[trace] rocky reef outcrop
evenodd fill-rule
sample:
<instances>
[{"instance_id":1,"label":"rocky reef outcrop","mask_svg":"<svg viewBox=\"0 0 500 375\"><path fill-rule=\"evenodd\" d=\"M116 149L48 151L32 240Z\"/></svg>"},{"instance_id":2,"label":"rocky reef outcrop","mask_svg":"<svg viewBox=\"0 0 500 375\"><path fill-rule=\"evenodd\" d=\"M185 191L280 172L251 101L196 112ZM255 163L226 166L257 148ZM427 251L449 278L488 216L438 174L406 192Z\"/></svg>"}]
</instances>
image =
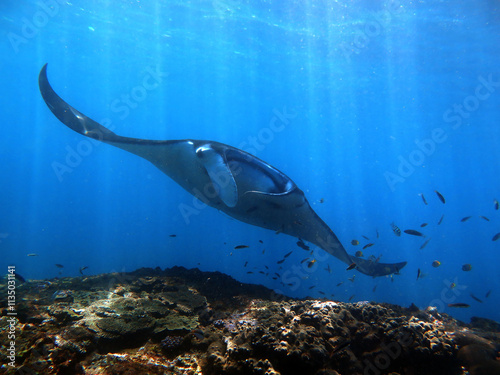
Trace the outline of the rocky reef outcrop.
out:
<instances>
[{"instance_id":1,"label":"rocky reef outcrop","mask_svg":"<svg viewBox=\"0 0 500 375\"><path fill-rule=\"evenodd\" d=\"M420 374L459 375L500 374L500 363L497 359L500 340L498 323L478 318L466 325L431 307L424 311L392 305L368 302L347 303L325 300L297 300L280 296L261 286L240 283L226 275L174 267L170 269L141 269L134 272L25 282L18 285L15 324L15 366L9 366L8 341L0 344L1 373L12 374L204 374L208 375L303 374L333 375L338 374ZM4 338L13 323L6 314L7 300L0 300L0 306L4 311L0 333ZM0 295L7 296L7 285L1 284Z\"/></svg>"}]
</instances>

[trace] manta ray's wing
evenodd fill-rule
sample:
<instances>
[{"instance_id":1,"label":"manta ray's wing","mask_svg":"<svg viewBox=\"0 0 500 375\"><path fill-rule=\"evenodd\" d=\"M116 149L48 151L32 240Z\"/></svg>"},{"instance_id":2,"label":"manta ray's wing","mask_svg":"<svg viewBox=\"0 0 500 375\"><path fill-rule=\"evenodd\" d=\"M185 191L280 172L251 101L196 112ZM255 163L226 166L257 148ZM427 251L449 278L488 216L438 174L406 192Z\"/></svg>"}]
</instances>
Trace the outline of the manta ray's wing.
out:
<instances>
[{"instance_id":1,"label":"manta ray's wing","mask_svg":"<svg viewBox=\"0 0 500 375\"><path fill-rule=\"evenodd\" d=\"M391 264L381 263L354 257L348 254L336 236L310 206L302 191L283 173L254 156L233 147L216 142L192 140L155 141L120 136L75 109L58 96L49 84L45 65L39 74L39 85L42 96L51 111L60 121L71 129L83 135L112 145L137 155L149 161L189 192L207 204L218 209L243 222L284 233L311 242L347 264L356 263L356 269L368 275L379 276L396 273L405 266L406 262Z\"/></svg>"},{"instance_id":2,"label":"manta ray's wing","mask_svg":"<svg viewBox=\"0 0 500 375\"><path fill-rule=\"evenodd\" d=\"M222 203L218 196L208 200L193 190L192 186L206 186L211 184L210 177L205 166L199 161L199 157L194 150L204 142L189 140L170 140L162 141L133 138L120 136L77 110L64 101L52 88L47 77L47 64L45 64L39 73L39 86L42 97L53 114L65 125L76 132L85 136L117 147L146 159L188 191L210 205L216 207Z\"/></svg>"}]
</instances>

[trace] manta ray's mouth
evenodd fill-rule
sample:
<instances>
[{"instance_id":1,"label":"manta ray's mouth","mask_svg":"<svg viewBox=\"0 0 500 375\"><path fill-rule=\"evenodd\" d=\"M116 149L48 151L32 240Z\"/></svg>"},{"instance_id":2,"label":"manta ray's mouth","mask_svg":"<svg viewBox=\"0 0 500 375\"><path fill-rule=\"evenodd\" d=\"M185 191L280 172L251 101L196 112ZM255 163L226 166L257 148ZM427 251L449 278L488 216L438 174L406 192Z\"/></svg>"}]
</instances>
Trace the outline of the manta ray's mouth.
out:
<instances>
[{"instance_id":1,"label":"manta ray's mouth","mask_svg":"<svg viewBox=\"0 0 500 375\"><path fill-rule=\"evenodd\" d=\"M246 180L251 180L254 189L246 189L245 192L249 192L252 191L267 194L279 195L291 192L296 186L293 181L280 171L252 155L245 153L238 153L231 149L225 151L225 156L228 163L234 170L234 176L244 175Z\"/></svg>"}]
</instances>

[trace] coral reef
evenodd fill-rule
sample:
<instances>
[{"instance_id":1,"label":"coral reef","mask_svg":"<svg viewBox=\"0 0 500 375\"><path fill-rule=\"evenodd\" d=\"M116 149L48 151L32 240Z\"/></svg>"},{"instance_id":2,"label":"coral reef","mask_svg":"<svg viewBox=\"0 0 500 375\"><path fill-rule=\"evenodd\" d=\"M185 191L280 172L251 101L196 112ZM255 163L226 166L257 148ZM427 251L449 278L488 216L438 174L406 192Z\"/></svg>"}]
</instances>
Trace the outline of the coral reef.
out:
<instances>
[{"instance_id":1,"label":"coral reef","mask_svg":"<svg viewBox=\"0 0 500 375\"><path fill-rule=\"evenodd\" d=\"M457 321L433 308L422 311L414 306L409 308L370 302L346 303L324 300L296 300L277 295L262 286L242 284L226 275L174 267L163 271L159 269L141 269L134 272L25 282L18 286L16 294L22 298L16 307L15 367L9 366L7 343L0 347L1 373L12 374L220 374L313 374L324 375L347 374L441 374L500 375L500 363L497 359L500 340L498 323L475 317L470 325ZM4 310L0 335L5 337L10 325ZM7 285L1 284L0 296L7 296ZM0 308L6 309L8 301L0 299Z\"/></svg>"}]
</instances>

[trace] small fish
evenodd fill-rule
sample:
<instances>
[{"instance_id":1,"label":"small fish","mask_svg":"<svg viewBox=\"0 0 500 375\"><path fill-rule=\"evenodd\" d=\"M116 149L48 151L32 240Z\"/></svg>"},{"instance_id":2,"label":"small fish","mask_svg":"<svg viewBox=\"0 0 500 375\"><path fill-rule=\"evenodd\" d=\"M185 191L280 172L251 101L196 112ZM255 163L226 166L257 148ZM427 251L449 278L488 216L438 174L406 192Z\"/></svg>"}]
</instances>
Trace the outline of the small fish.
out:
<instances>
[{"instance_id":1,"label":"small fish","mask_svg":"<svg viewBox=\"0 0 500 375\"><path fill-rule=\"evenodd\" d=\"M432 266L435 268L439 267L441 264L441 262L437 260L436 260L432 262Z\"/></svg>"},{"instance_id":2,"label":"small fish","mask_svg":"<svg viewBox=\"0 0 500 375\"><path fill-rule=\"evenodd\" d=\"M284 255L284 258L286 258L292 254L293 252L294 251L290 251L290 252Z\"/></svg>"},{"instance_id":3,"label":"small fish","mask_svg":"<svg viewBox=\"0 0 500 375\"><path fill-rule=\"evenodd\" d=\"M265 251L267 250L263 249L262 252L262 254L265 254Z\"/></svg>"},{"instance_id":4,"label":"small fish","mask_svg":"<svg viewBox=\"0 0 500 375\"><path fill-rule=\"evenodd\" d=\"M447 307L458 308L467 308L471 306L465 303L451 303L447 305L449 306Z\"/></svg>"},{"instance_id":5,"label":"small fish","mask_svg":"<svg viewBox=\"0 0 500 375\"><path fill-rule=\"evenodd\" d=\"M375 292L377 288L377 285L375 285L372 290L372 292Z\"/></svg>"},{"instance_id":6,"label":"small fish","mask_svg":"<svg viewBox=\"0 0 500 375\"><path fill-rule=\"evenodd\" d=\"M324 269L330 273L332 272L330 267L328 263L327 266L328 267Z\"/></svg>"},{"instance_id":7,"label":"small fish","mask_svg":"<svg viewBox=\"0 0 500 375\"><path fill-rule=\"evenodd\" d=\"M309 263L308 261L307 267L310 268L316 263L316 259L311 260Z\"/></svg>"},{"instance_id":8,"label":"small fish","mask_svg":"<svg viewBox=\"0 0 500 375\"><path fill-rule=\"evenodd\" d=\"M265 272L261 271L259 271L260 274L264 274L265 276Z\"/></svg>"},{"instance_id":9,"label":"small fish","mask_svg":"<svg viewBox=\"0 0 500 375\"><path fill-rule=\"evenodd\" d=\"M420 195L422 199L424 204L427 205L428 205L428 204L423 193L420 194Z\"/></svg>"},{"instance_id":10,"label":"small fish","mask_svg":"<svg viewBox=\"0 0 500 375\"><path fill-rule=\"evenodd\" d=\"M354 269L356 267L356 263L353 263L349 265L346 270L347 271Z\"/></svg>"},{"instance_id":11,"label":"small fish","mask_svg":"<svg viewBox=\"0 0 500 375\"><path fill-rule=\"evenodd\" d=\"M315 288L314 284L312 287L311 285L308 289L310 290L314 288Z\"/></svg>"},{"instance_id":12,"label":"small fish","mask_svg":"<svg viewBox=\"0 0 500 375\"><path fill-rule=\"evenodd\" d=\"M443 214L437 224L438 225L440 225L442 222L444 218L444 214Z\"/></svg>"},{"instance_id":13,"label":"small fish","mask_svg":"<svg viewBox=\"0 0 500 375\"><path fill-rule=\"evenodd\" d=\"M286 285L290 287L294 286L296 284L292 283L287 283Z\"/></svg>"},{"instance_id":14,"label":"small fish","mask_svg":"<svg viewBox=\"0 0 500 375\"><path fill-rule=\"evenodd\" d=\"M356 295L351 295L353 296L350 296L348 300L349 302L352 301L355 296Z\"/></svg>"},{"instance_id":15,"label":"small fish","mask_svg":"<svg viewBox=\"0 0 500 375\"><path fill-rule=\"evenodd\" d=\"M492 239L492 241L498 241L496 240L500 239L500 233L498 233L494 235Z\"/></svg>"},{"instance_id":16,"label":"small fish","mask_svg":"<svg viewBox=\"0 0 500 375\"><path fill-rule=\"evenodd\" d=\"M196 329L191 332L195 338L196 337L198 340L202 340L204 338L204 334L202 330L200 329Z\"/></svg>"},{"instance_id":17,"label":"small fish","mask_svg":"<svg viewBox=\"0 0 500 375\"><path fill-rule=\"evenodd\" d=\"M356 275L354 275L350 278L348 278L349 281L354 282L355 280Z\"/></svg>"},{"instance_id":18,"label":"small fish","mask_svg":"<svg viewBox=\"0 0 500 375\"><path fill-rule=\"evenodd\" d=\"M249 271L247 271L247 274L253 274L255 272Z\"/></svg>"},{"instance_id":19,"label":"small fish","mask_svg":"<svg viewBox=\"0 0 500 375\"><path fill-rule=\"evenodd\" d=\"M355 246L359 245L359 241L355 239L354 238L351 242L352 245Z\"/></svg>"},{"instance_id":20,"label":"small fish","mask_svg":"<svg viewBox=\"0 0 500 375\"><path fill-rule=\"evenodd\" d=\"M427 223L423 223L419 226L421 227L422 227L422 228L427 226L429 224Z\"/></svg>"},{"instance_id":21,"label":"small fish","mask_svg":"<svg viewBox=\"0 0 500 375\"><path fill-rule=\"evenodd\" d=\"M338 287L342 285L343 283L344 282L339 282L336 286Z\"/></svg>"},{"instance_id":22,"label":"small fish","mask_svg":"<svg viewBox=\"0 0 500 375\"><path fill-rule=\"evenodd\" d=\"M488 298L492 291L493 290L490 290L486 293L485 298Z\"/></svg>"},{"instance_id":23,"label":"small fish","mask_svg":"<svg viewBox=\"0 0 500 375\"><path fill-rule=\"evenodd\" d=\"M370 239L366 236L362 235L363 238L369 241Z\"/></svg>"},{"instance_id":24,"label":"small fish","mask_svg":"<svg viewBox=\"0 0 500 375\"><path fill-rule=\"evenodd\" d=\"M418 269L416 281L417 280L419 279L421 274L421 270L419 269Z\"/></svg>"},{"instance_id":25,"label":"small fish","mask_svg":"<svg viewBox=\"0 0 500 375\"><path fill-rule=\"evenodd\" d=\"M347 341L340 345L336 348L330 353L330 359L335 353L339 352L349 346L351 342L349 341ZM350 297L353 298L354 296Z\"/></svg>"},{"instance_id":26,"label":"small fish","mask_svg":"<svg viewBox=\"0 0 500 375\"><path fill-rule=\"evenodd\" d=\"M364 255L362 251L357 251L355 254L356 257L363 257Z\"/></svg>"},{"instance_id":27,"label":"small fish","mask_svg":"<svg viewBox=\"0 0 500 375\"><path fill-rule=\"evenodd\" d=\"M238 245L233 248L235 249L240 249L249 248L249 246L247 245Z\"/></svg>"},{"instance_id":28,"label":"small fish","mask_svg":"<svg viewBox=\"0 0 500 375\"><path fill-rule=\"evenodd\" d=\"M326 294L322 291L319 291L317 292L323 295L324 295Z\"/></svg>"},{"instance_id":29,"label":"small fish","mask_svg":"<svg viewBox=\"0 0 500 375\"><path fill-rule=\"evenodd\" d=\"M282 259L278 261L277 260L277 264L281 264L287 259Z\"/></svg>"},{"instance_id":30,"label":"small fish","mask_svg":"<svg viewBox=\"0 0 500 375\"><path fill-rule=\"evenodd\" d=\"M404 229L404 233L411 235L425 237L421 232L415 230L409 229L405 230Z\"/></svg>"},{"instance_id":31,"label":"small fish","mask_svg":"<svg viewBox=\"0 0 500 375\"><path fill-rule=\"evenodd\" d=\"M261 240L259 240L259 243L263 244L263 241Z\"/></svg>"},{"instance_id":32,"label":"small fish","mask_svg":"<svg viewBox=\"0 0 500 375\"><path fill-rule=\"evenodd\" d=\"M277 280L279 278L277 277L272 277L273 280Z\"/></svg>"},{"instance_id":33,"label":"small fish","mask_svg":"<svg viewBox=\"0 0 500 375\"><path fill-rule=\"evenodd\" d=\"M379 233L377 229L376 232L376 238L379 238Z\"/></svg>"},{"instance_id":34,"label":"small fish","mask_svg":"<svg viewBox=\"0 0 500 375\"><path fill-rule=\"evenodd\" d=\"M469 220L472 216L467 216L463 218L462 217L461 222L465 222Z\"/></svg>"},{"instance_id":35,"label":"small fish","mask_svg":"<svg viewBox=\"0 0 500 375\"><path fill-rule=\"evenodd\" d=\"M244 265L244 267L247 267L248 263L248 261L246 261Z\"/></svg>"},{"instance_id":36,"label":"small fish","mask_svg":"<svg viewBox=\"0 0 500 375\"><path fill-rule=\"evenodd\" d=\"M54 265L58 268L64 268L64 266L60 264L56 264Z\"/></svg>"},{"instance_id":37,"label":"small fish","mask_svg":"<svg viewBox=\"0 0 500 375\"><path fill-rule=\"evenodd\" d=\"M490 221L490 219L484 216L480 216L480 218L484 219L486 221Z\"/></svg>"},{"instance_id":38,"label":"small fish","mask_svg":"<svg viewBox=\"0 0 500 375\"><path fill-rule=\"evenodd\" d=\"M319 203L324 203L324 198L321 198L319 201Z\"/></svg>"},{"instance_id":39,"label":"small fish","mask_svg":"<svg viewBox=\"0 0 500 375\"><path fill-rule=\"evenodd\" d=\"M445 199L443 195L439 192L436 189L435 192L437 195L440 201L444 204L445 204Z\"/></svg>"},{"instance_id":40,"label":"small fish","mask_svg":"<svg viewBox=\"0 0 500 375\"><path fill-rule=\"evenodd\" d=\"M39 255L36 253L31 253L27 254L28 257L32 257L37 256Z\"/></svg>"},{"instance_id":41,"label":"small fish","mask_svg":"<svg viewBox=\"0 0 500 375\"><path fill-rule=\"evenodd\" d=\"M500 205L498 201L496 200L494 200L494 206L495 210L498 210Z\"/></svg>"},{"instance_id":42,"label":"small fish","mask_svg":"<svg viewBox=\"0 0 500 375\"><path fill-rule=\"evenodd\" d=\"M392 229L396 236L401 236L401 231L399 227L393 222L392 224L391 222L391 225Z\"/></svg>"},{"instance_id":43,"label":"small fish","mask_svg":"<svg viewBox=\"0 0 500 375\"><path fill-rule=\"evenodd\" d=\"M51 297L52 300L61 299L63 299L67 297L71 296L72 292L70 291L66 291L58 290L54 292Z\"/></svg>"},{"instance_id":44,"label":"small fish","mask_svg":"<svg viewBox=\"0 0 500 375\"><path fill-rule=\"evenodd\" d=\"M454 289L456 286L456 285L453 281L450 285L450 289Z\"/></svg>"},{"instance_id":45,"label":"small fish","mask_svg":"<svg viewBox=\"0 0 500 375\"><path fill-rule=\"evenodd\" d=\"M470 293L470 297L477 301L478 302L483 303L483 301L475 296L474 294Z\"/></svg>"},{"instance_id":46,"label":"small fish","mask_svg":"<svg viewBox=\"0 0 500 375\"><path fill-rule=\"evenodd\" d=\"M168 236L173 238L177 236L176 234L171 234Z\"/></svg>"},{"instance_id":47,"label":"small fish","mask_svg":"<svg viewBox=\"0 0 500 375\"><path fill-rule=\"evenodd\" d=\"M472 265L470 264L465 264L462 266L462 270L468 272L466 271L471 271L472 269Z\"/></svg>"},{"instance_id":48,"label":"small fish","mask_svg":"<svg viewBox=\"0 0 500 375\"><path fill-rule=\"evenodd\" d=\"M269 267L266 265L263 266L267 269L265 270L269 270Z\"/></svg>"},{"instance_id":49,"label":"small fish","mask_svg":"<svg viewBox=\"0 0 500 375\"><path fill-rule=\"evenodd\" d=\"M432 238L428 238L420 247L419 249L421 250L425 248L431 239Z\"/></svg>"},{"instance_id":50,"label":"small fish","mask_svg":"<svg viewBox=\"0 0 500 375\"><path fill-rule=\"evenodd\" d=\"M374 243L369 243L362 247L363 250L368 248L374 245Z\"/></svg>"},{"instance_id":51,"label":"small fish","mask_svg":"<svg viewBox=\"0 0 500 375\"><path fill-rule=\"evenodd\" d=\"M299 239L296 244L298 245L296 246L298 246L304 250L309 251L310 249L310 247L305 244L301 239Z\"/></svg>"}]
</instances>

